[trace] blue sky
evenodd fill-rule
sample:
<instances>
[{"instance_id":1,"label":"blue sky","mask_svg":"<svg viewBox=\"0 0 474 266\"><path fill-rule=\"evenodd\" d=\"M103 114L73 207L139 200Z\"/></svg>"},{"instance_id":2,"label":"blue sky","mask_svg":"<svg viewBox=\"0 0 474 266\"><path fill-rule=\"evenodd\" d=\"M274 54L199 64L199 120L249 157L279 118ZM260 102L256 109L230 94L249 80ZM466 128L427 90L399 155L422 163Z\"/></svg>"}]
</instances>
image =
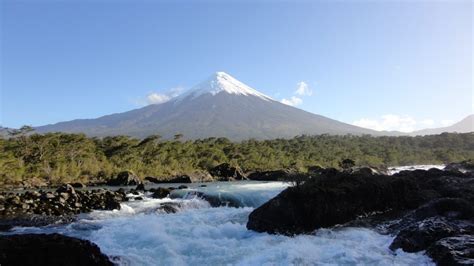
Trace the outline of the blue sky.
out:
<instances>
[{"instance_id":1,"label":"blue sky","mask_svg":"<svg viewBox=\"0 0 474 266\"><path fill-rule=\"evenodd\" d=\"M217 71L225 71L250 86L278 100L283 100L300 108L346 122L379 129L400 129L406 131L419 128L438 126L459 120L473 112L472 1L337 1L299 1L295 2L245 1L176 1L40 1L15 1L3 0L1 4L1 102L0 125L16 127L26 124L40 125L79 118L91 118L137 108L151 99L189 88Z\"/></svg>"}]
</instances>

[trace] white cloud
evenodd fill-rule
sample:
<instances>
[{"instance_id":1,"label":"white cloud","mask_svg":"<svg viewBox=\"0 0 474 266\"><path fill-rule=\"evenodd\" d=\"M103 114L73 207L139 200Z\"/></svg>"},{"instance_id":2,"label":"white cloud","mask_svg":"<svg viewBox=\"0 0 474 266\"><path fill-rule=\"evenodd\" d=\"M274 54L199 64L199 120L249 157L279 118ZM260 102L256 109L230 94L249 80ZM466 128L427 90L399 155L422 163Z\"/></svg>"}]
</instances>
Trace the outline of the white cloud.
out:
<instances>
[{"instance_id":1,"label":"white cloud","mask_svg":"<svg viewBox=\"0 0 474 266\"><path fill-rule=\"evenodd\" d=\"M297 83L297 87L293 94L294 95L289 98L285 98L280 101L284 104L286 104L292 106L296 106L301 105L303 101L302 96L310 96L314 93L313 92L309 87L307 83L303 81L301 81Z\"/></svg>"},{"instance_id":2,"label":"white cloud","mask_svg":"<svg viewBox=\"0 0 474 266\"><path fill-rule=\"evenodd\" d=\"M148 104L158 104L163 103L169 101L171 97L167 95L158 93L151 93L147 95L146 100Z\"/></svg>"},{"instance_id":3,"label":"white cloud","mask_svg":"<svg viewBox=\"0 0 474 266\"><path fill-rule=\"evenodd\" d=\"M179 96L183 90L183 88L181 87L176 87L168 90L163 93L157 92L150 92L146 97L142 98L139 99L134 102L139 105L160 104L166 102L175 97Z\"/></svg>"},{"instance_id":4,"label":"white cloud","mask_svg":"<svg viewBox=\"0 0 474 266\"><path fill-rule=\"evenodd\" d=\"M404 132L409 132L414 131L419 123L413 118L408 116L401 116L390 114L384 115L379 119L374 119L364 118L354 121L353 124L357 126L368 128L380 131L392 131L394 130Z\"/></svg>"},{"instance_id":5,"label":"white cloud","mask_svg":"<svg viewBox=\"0 0 474 266\"><path fill-rule=\"evenodd\" d=\"M453 120L441 120L441 125L444 127L450 126L454 124L456 122Z\"/></svg>"},{"instance_id":6,"label":"white cloud","mask_svg":"<svg viewBox=\"0 0 474 266\"><path fill-rule=\"evenodd\" d=\"M421 123L420 121L421 125L429 127L433 126L435 123L436 122L432 119L424 119L426 120L422 120Z\"/></svg>"},{"instance_id":7,"label":"white cloud","mask_svg":"<svg viewBox=\"0 0 474 266\"><path fill-rule=\"evenodd\" d=\"M283 99L280 101L284 104L286 104L292 106L296 106L301 104L302 103L302 99L295 96L290 97L292 98L287 99Z\"/></svg>"},{"instance_id":8,"label":"white cloud","mask_svg":"<svg viewBox=\"0 0 474 266\"><path fill-rule=\"evenodd\" d=\"M310 96L314 93L313 92L309 87L307 83L303 81L297 83L297 90L296 88L295 94L302 96Z\"/></svg>"}]
</instances>

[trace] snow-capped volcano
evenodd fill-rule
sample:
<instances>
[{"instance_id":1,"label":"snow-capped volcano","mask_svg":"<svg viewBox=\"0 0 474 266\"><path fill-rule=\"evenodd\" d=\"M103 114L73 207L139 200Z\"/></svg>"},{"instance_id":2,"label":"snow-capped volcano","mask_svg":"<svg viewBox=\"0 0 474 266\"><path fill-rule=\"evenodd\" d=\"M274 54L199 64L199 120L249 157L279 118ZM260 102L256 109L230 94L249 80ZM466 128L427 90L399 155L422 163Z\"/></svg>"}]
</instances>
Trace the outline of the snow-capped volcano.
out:
<instances>
[{"instance_id":1,"label":"snow-capped volcano","mask_svg":"<svg viewBox=\"0 0 474 266\"><path fill-rule=\"evenodd\" d=\"M171 138L178 133L183 134L184 138L191 139L214 137L226 137L233 140L239 140L252 138L259 139L286 138L304 134L310 135L325 134L369 134L380 135L380 132L354 126L301 110L278 102L223 72L217 72L209 78L183 94L164 103L152 105L122 113L114 114L94 119L81 119L44 126L36 128L38 132L51 132L55 131L68 132L80 132L92 136L127 135L138 137L145 137L156 133L166 138Z\"/></svg>"},{"instance_id":2,"label":"snow-capped volcano","mask_svg":"<svg viewBox=\"0 0 474 266\"><path fill-rule=\"evenodd\" d=\"M210 77L205 81L195 86L185 93L177 98L182 99L189 97L195 98L208 93L215 95L222 92L239 95L254 96L258 97L264 100L271 100L270 97L258 91L239 81L225 72L216 72Z\"/></svg>"}]
</instances>

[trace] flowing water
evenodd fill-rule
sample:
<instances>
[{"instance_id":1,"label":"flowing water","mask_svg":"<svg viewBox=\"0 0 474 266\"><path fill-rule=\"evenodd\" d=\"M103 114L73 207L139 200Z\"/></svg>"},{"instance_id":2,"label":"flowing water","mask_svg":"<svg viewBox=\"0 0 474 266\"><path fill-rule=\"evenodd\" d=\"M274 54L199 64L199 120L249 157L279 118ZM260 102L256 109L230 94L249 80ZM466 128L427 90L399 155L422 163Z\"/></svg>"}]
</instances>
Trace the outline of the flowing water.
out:
<instances>
[{"instance_id":1,"label":"flowing water","mask_svg":"<svg viewBox=\"0 0 474 266\"><path fill-rule=\"evenodd\" d=\"M290 237L250 231L246 229L246 223L250 212L282 191L289 184L278 182L222 182L210 183L205 187L194 185L187 189L174 191L170 198L154 199L145 194L144 200L123 202L121 210L107 211L97 211L81 215L76 222L66 225L41 227L15 228L12 233L50 233L55 232L90 240L98 245L104 253L110 256L121 265L346 265L431 265L432 261L422 253L406 253L400 250L393 252L388 248L394 237L387 235L382 235L370 229L358 228L319 229L315 234ZM211 207L208 202L196 196L196 191L239 205L239 208L229 207ZM177 213L166 213L161 207L164 204L179 206Z\"/></svg>"}]
</instances>

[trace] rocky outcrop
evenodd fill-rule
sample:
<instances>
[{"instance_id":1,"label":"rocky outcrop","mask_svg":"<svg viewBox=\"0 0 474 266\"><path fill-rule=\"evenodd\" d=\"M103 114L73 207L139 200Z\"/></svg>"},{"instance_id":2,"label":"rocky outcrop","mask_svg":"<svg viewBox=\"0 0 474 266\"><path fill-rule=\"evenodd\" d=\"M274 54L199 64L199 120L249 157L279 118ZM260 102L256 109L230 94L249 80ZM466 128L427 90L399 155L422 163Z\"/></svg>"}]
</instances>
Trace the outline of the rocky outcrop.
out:
<instances>
[{"instance_id":1,"label":"rocky outcrop","mask_svg":"<svg viewBox=\"0 0 474 266\"><path fill-rule=\"evenodd\" d=\"M451 163L447 165L446 166L444 169L450 171L457 171L465 173L469 173L474 174L474 160L467 160L457 163Z\"/></svg>"},{"instance_id":2,"label":"rocky outcrop","mask_svg":"<svg viewBox=\"0 0 474 266\"><path fill-rule=\"evenodd\" d=\"M471 202L464 199L456 198L445 198L432 201L407 214L399 221L390 226L396 229L392 231L396 236L390 247L393 251L399 248L407 252L418 252L423 250L427 250L429 254L438 265L472 265L474 258L473 248L474 248L472 236L474 235L474 206Z\"/></svg>"},{"instance_id":3,"label":"rocky outcrop","mask_svg":"<svg viewBox=\"0 0 474 266\"><path fill-rule=\"evenodd\" d=\"M113 265L107 256L102 253L96 245L88 241L62 235L58 234L24 234L22 235L14 235L0 236L0 265L52 265L67 265L71 266L88 265Z\"/></svg>"},{"instance_id":4,"label":"rocky outcrop","mask_svg":"<svg viewBox=\"0 0 474 266\"><path fill-rule=\"evenodd\" d=\"M227 163L223 163L213 168L209 171L210 174L218 180L216 181L227 181L242 180L246 180L247 178L243 173L241 169L237 167L231 166L231 165Z\"/></svg>"},{"instance_id":5,"label":"rocky outcrop","mask_svg":"<svg viewBox=\"0 0 474 266\"><path fill-rule=\"evenodd\" d=\"M469 178L465 178L461 173L453 176L441 171L430 171L413 171L409 173L403 172L396 176L351 174L340 172L329 172L322 176L311 179L299 187L290 187L271 200L252 212L249 217L248 228L256 231L287 234L308 233L322 227L328 227L348 222L358 217L376 212L401 211L414 209L431 200L446 197L456 197L460 195L469 202L474 202L474 182Z\"/></svg>"},{"instance_id":6,"label":"rocky outcrop","mask_svg":"<svg viewBox=\"0 0 474 266\"><path fill-rule=\"evenodd\" d=\"M474 237L473 233L468 235L460 235L453 237L444 238L438 241L434 244L427 250L427 254L440 266L449 265L474 265Z\"/></svg>"},{"instance_id":7,"label":"rocky outcrop","mask_svg":"<svg viewBox=\"0 0 474 266\"><path fill-rule=\"evenodd\" d=\"M93 210L107 210L120 209L120 202L125 201L127 197L122 189L115 192L107 190L101 189L86 191L88 190L77 191L70 185L67 184L60 187L55 191L28 191L24 193L6 193L0 194L0 217L2 220L15 219L25 217L27 218L33 215L60 216L66 216L86 212Z\"/></svg>"},{"instance_id":8,"label":"rocky outcrop","mask_svg":"<svg viewBox=\"0 0 474 266\"><path fill-rule=\"evenodd\" d=\"M471 221L462 221L445 217L435 216L414 223L398 233L396 237L390 246L393 251L400 248L406 252L416 252L425 250L439 240L449 237L465 234L474 234L474 223Z\"/></svg>"},{"instance_id":9,"label":"rocky outcrop","mask_svg":"<svg viewBox=\"0 0 474 266\"><path fill-rule=\"evenodd\" d=\"M175 176L168 178L164 178L162 179L154 177L145 177L145 180L154 183L192 183L191 177L188 175L178 175L180 176Z\"/></svg>"},{"instance_id":10,"label":"rocky outcrop","mask_svg":"<svg viewBox=\"0 0 474 266\"><path fill-rule=\"evenodd\" d=\"M251 173L247 176L249 180L260 181L286 181L290 180L294 172L290 170L277 170L273 171L256 171Z\"/></svg>"},{"instance_id":11,"label":"rocky outcrop","mask_svg":"<svg viewBox=\"0 0 474 266\"><path fill-rule=\"evenodd\" d=\"M153 192L152 197L153 198L161 199L166 197L171 193L172 189L160 187L158 188L153 188L148 191Z\"/></svg>"},{"instance_id":12,"label":"rocky outcrop","mask_svg":"<svg viewBox=\"0 0 474 266\"><path fill-rule=\"evenodd\" d=\"M135 186L141 183L141 180L135 174L130 171L124 171L119 173L116 177L109 180L108 179L107 185L112 186Z\"/></svg>"},{"instance_id":13,"label":"rocky outcrop","mask_svg":"<svg viewBox=\"0 0 474 266\"><path fill-rule=\"evenodd\" d=\"M299 186L290 187L271 200L250 213L247 228L261 232L288 234L310 233L319 228L348 223L355 225L354 220L363 220L367 217L378 217L374 221L381 223L396 219L383 227L396 236L390 248L394 250L400 248L407 252L416 252L424 250L440 265L457 265L472 264L473 255L474 215L474 179L470 173L432 169L428 170L403 171L392 176L382 175L369 171L339 171L318 169L319 173Z\"/></svg>"}]
</instances>

